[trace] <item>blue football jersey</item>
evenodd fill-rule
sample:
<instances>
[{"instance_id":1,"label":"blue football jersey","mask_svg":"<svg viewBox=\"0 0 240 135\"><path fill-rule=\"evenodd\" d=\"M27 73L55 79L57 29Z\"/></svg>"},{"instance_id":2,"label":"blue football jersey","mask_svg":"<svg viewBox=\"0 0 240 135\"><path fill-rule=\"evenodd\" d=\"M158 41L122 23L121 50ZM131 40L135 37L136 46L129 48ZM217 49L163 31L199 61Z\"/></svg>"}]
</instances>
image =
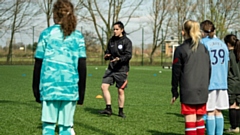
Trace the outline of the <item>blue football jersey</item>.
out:
<instances>
[{"instance_id":1,"label":"blue football jersey","mask_svg":"<svg viewBox=\"0 0 240 135\"><path fill-rule=\"evenodd\" d=\"M222 89L226 90L228 88L227 83L228 70L229 52L226 44L216 37L212 38L207 37L203 38L201 42L202 42L209 52L210 56L211 64L211 77L210 81L209 90L218 90Z\"/></svg>"},{"instance_id":2,"label":"blue football jersey","mask_svg":"<svg viewBox=\"0 0 240 135\"><path fill-rule=\"evenodd\" d=\"M68 100L73 101L79 99L78 92L78 83L79 79L78 70L78 58L85 58L86 56L85 43L83 35L79 31L75 31L64 39L62 30L60 25L53 25L42 32L39 39L35 55L36 59L37 58L43 59L41 71L40 84L40 90L41 100Z\"/></svg>"}]
</instances>

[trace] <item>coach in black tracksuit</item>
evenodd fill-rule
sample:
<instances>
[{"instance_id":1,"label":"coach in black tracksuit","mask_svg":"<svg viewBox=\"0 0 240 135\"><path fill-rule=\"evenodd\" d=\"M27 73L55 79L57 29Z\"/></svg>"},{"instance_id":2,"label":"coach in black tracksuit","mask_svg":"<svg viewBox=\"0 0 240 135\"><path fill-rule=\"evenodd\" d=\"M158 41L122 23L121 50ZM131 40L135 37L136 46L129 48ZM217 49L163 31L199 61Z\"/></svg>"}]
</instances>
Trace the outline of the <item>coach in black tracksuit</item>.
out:
<instances>
[{"instance_id":1,"label":"coach in black tracksuit","mask_svg":"<svg viewBox=\"0 0 240 135\"><path fill-rule=\"evenodd\" d=\"M122 37L119 37L113 36L110 40L108 44L107 49L105 52L105 54L111 54L111 56L109 57L105 57L105 60L109 60L112 61L117 57L120 59L116 62L110 62L108 66L108 69L112 71L119 72L128 72L129 70L129 62L132 56L132 44L130 38L129 40L125 33Z\"/></svg>"},{"instance_id":2,"label":"coach in black tracksuit","mask_svg":"<svg viewBox=\"0 0 240 135\"><path fill-rule=\"evenodd\" d=\"M127 38L126 33L124 30L124 25L120 22L115 22L113 26L114 32L114 36L110 39L104 56L105 60L110 60L109 66L104 75L103 78L101 87L106 104L106 108L102 111L100 111L100 114L106 114L110 115L112 114L111 103L111 98L109 90L110 85L114 84L116 81L116 86L118 89L118 101L119 109L118 116L125 118L125 116L123 112L124 103L125 99L124 90L126 88L127 84L127 79L129 68L129 62L132 56L132 44L131 39Z\"/></svg>"}]
</instances>

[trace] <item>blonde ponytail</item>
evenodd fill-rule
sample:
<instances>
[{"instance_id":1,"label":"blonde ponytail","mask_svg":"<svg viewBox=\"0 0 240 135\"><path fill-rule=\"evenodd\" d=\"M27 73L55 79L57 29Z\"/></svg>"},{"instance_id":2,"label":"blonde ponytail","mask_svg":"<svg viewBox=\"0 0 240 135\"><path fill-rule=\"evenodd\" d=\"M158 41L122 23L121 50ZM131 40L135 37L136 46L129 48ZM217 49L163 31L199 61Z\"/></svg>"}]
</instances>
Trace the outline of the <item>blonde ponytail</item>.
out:
<instances>
[{"instance_id":1,"label":"blonde ponytail","mask_svg":"<svg viewBox=\"0 0 240 135\"><path fill-rule=\"evenodd\" d=\"M200 26L198 22L191 20L189 20L184 23L184 28L183 28L188 37L192 39L192 44L191 48L192 46L192 51L196 51L198 47L199 42L201 39L201 37Z\"/></svg>"}]
</instances>

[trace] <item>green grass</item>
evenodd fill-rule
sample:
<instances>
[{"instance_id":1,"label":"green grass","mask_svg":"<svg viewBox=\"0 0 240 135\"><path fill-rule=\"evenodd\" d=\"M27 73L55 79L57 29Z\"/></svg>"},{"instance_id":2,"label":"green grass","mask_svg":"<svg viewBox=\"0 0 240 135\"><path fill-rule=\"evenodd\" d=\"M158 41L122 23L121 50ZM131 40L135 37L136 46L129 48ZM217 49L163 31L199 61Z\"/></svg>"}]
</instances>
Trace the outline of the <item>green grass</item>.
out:
<instances>
[{"instance_id":1,"label":"green grass","mask_svg":"<svg viewBox=\"0 0 240 135\"><path fill-rule=\"evenodd\" d=\"M161 57L162 56L155 56L154 55L152 64L150 64L150 58L146 56L142 59L142 56L133 56L131 60L131 65L138 66L142 65L142 61L145 66L148 65L157 66L155 65L160 65L162 64L168 66L166 65L171 65L172 57L164 55L162 59ZM12 59L10 59L9 63L6 62L7 57L5 56L0 56L0 65L4 65L9 64L14 65L26 65L33 64L34 62L34 58L33 60L31 56L30 53L28 57L26 57L25 58L24 53L20 54L22 55L13 56ZM87 63L90 65L99 65L103 66L108 64L104 59L100 59L102 58L102 55L98 55L100 56L88 56ZM0 53L1 55L1 51ZM162 60L162 63L161 61Z\"/></svg>"},{"instance_id":2,"label":"green grass","mask_svg":"<svg viewBox=\"0 0 240 135\"><path fill-rule=\"evenodd\" d=\"M163 69L159 67L150 67L146 66L142 67L132 66L129 73L129 82L128 87L125 91L126 100L124 110L127 117L123 119L117 116L118 111L117 96L117 90L115 86L111 86L110 89L112 100L113 115L110 117L98 114L98 111L105 108L105 100L94 98L102 93L100 88L103 74L104 74L106 66L101 66L95 69L95 66L88 66L87 86L84 105L82 106L77 106L74 120L74 127L77 135L184 135L184 121L183 117L180 113L180 104L178 99L174 105L170 105L171 93L170 94L171 70L169 69ZM34 99L31 87L32 79L33 66L0 66L0 118L1 122L0 127L0 135L41 135L41 123L40 119L41 113L41 105L35 102ZM229 123L227 118L227 112L224 112L225 116L225 127L229 127ZM161 69L162 73L158 73Z\"/></svg>"}]
</instances>

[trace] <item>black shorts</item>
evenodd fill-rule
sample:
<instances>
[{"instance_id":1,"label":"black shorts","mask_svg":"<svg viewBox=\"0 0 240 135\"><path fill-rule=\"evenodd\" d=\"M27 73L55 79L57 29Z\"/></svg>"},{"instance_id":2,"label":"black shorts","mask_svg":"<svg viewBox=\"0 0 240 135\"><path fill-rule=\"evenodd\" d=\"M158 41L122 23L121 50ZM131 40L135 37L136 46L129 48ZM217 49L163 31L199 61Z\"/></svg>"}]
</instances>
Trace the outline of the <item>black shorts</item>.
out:
<instances>
[{"instance_id":1,"label":"black shorts","mask_svg":"<svg viewBox=\"0 0 240 135\"><path fill-rule=\"evenodd\" d=\"M229 104L232 105L233 105L233 104L235 101L238 106L240 102L240 94L229 94Z\"/></svg>"},{"instance_id":2,"label":"black shorts","mask_svg":"<svg viewBox=\"0 0 240 135\"><path fill-rule=\"evenodd\" d=\"M110 70L106 70L106 71L103 77L102 83L104 83L112 85L116 82L116 87L119 88L123 89L127 87L127 82L128 72L114 72Z\"/></svg>"}]
</instances>

